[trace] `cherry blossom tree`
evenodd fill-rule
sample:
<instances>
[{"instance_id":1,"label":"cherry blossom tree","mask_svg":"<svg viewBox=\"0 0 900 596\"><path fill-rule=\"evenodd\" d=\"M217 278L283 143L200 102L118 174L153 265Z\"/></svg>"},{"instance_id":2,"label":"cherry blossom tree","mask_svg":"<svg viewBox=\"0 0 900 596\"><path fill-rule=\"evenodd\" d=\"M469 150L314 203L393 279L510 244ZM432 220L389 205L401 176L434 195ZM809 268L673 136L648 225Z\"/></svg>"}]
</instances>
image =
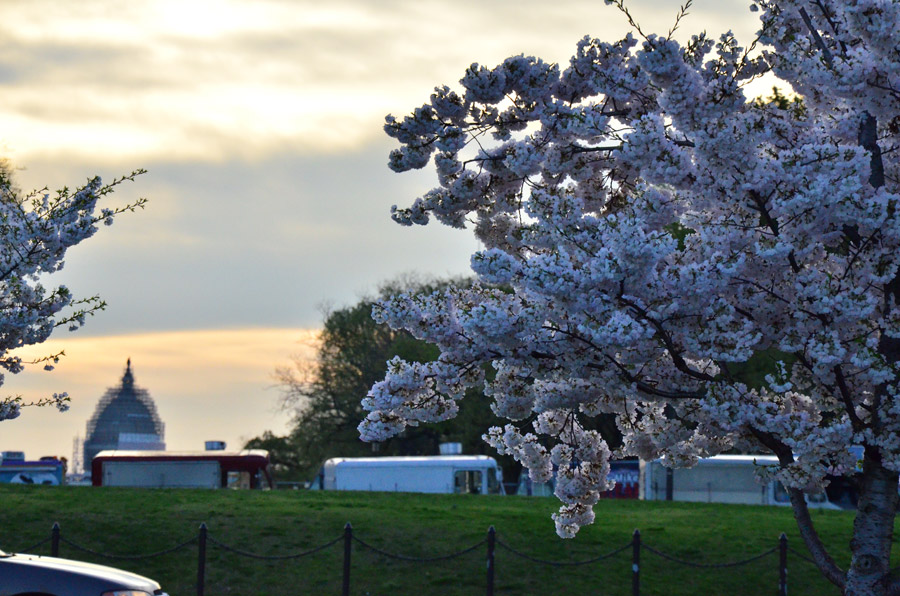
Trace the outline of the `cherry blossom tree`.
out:
<instances>
[{"instance_id":1,"label":"cherry blossom tree","mask_svg":"<svg viewBox=\"0 0 900 596\"><path fill-rule=\"evenodd\" d=\"M660 458L675 467L732 449L776 454L781 466L767 473L787 486L801 535L823 574L847 594L900 594L900 580L889 572L900 465L900 130L900 3L896 0L755 0L751 8L761 19L757 38L743 48L730 32L714 40L701 33L685 44L642 31L620 0L605 0L625 12L635 31L613 44L585 36L566 68L520 54L491 69L473 63L461 80L461 90L438 86L428 102L403 119L387 118L386 131L402 145L391 154L390 167L400 172L434 163L440 185L392 215L402 225L425 225L432 217L449 227L471 227L483 246L470 260L480 282L473 288L385 300L374 317L436 344L442 353L435 363L391 361L388 374L362 402L369 414L359 426L363 439L378 442L410 425L452 418L467 387L484 383L496 412L512 422L485 435L498 452L516 456L539 482L558 468L556 529L565 538L595 519L591 508L606 488L610 457ZM827 476L856 474L851 444L863 448L861 485L848 570L835 563L818 536L803 494L823 489ZM582 421L602 413L615 413L625 441L614 454ZM746 85L770 72L789 90L765 100L748 97ZM751 384L741 370L759 358L769 361L764 381Z\"/></svg>"},{"instance_id":2,"label":"cherry blossom tree","mask_svg":"<svg viewBox=\"0 0 900 596\"><path fill-rule=\"evenodd\" d=\"M94 234L100 223L111 225L118 214L144 207L144 198L119 207L98 207L98 201L124 182L133 180L143 169L104 185L99 177L92 178L83 186L74 190L64 188L52 194L45 189L24 194L13 184L9 163L3 162L0 166L0 369L0 385L4 382L6 374L18 374L28 365L41 365L49 371L64 353L51 354L36 360L25 361L15 353L17 349L45 341L57 327L78 330L85 322L87 317L104 308L105 304L99 297L75 298L66 286L47 288L44 284L52 274L63 268L66 251ZM0 421L18 417L25 406L55 406L61 411L67 411L69 399L67 393L56 393L27 403L21 396L0 397Z\"/></svg>"}]
</instances>

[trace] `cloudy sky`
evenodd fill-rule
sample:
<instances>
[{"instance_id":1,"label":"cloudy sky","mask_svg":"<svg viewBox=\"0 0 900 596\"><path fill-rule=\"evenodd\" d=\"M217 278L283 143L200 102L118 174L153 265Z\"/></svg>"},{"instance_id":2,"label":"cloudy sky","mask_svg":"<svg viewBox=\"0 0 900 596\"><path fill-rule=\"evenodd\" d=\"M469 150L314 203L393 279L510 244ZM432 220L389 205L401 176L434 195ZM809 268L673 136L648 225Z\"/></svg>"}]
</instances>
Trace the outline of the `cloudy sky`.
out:
<instances>
[{"instance_id":1,"label":"cloudy sky","mask_svg":"<svg viewBox=\"0 0 900 596\"><path fill-rule=\"evenodd\" d=\"M29 372L7 380L2 390L31 398L66 389L74 398L68 414L29 409L17 420L0 423L0 450L24 449L29 457L51 454L71 456L73 437L81 434L104 389L117 383L130 356L138 384L150 391L166 424L170 449L198 449L206 439L224 439L233 447L267 429L283 432L288 419L278 411L272 371L296 355L307 358L323 305L349 305L387 279L412 271L441 276L468 272L468 256L477 246L467 233L436 227L402 228L389 221L390 205L409 203L433 184L428 173L395 175L385 166L392 145L380 128L387 113L402 116L425 101L436 84L455 84L472 61L491 66L520 52L564 64L583 34L618 40L628 29L624 17L600 0L252 0L80 0L2 0L0 14L0 150L17 168L22 188L76 186L97 173L108 179L143 167L149 171L111 197L111 205L149 198L146 210L122 218L71 253L58 280L79 295L101 294L110 306L76 334L61 333L35 352L65 348L67 356L53 373ZM730 28L748 41L756 27L747 0L696 0L680 36L705 30L716 35ZM629 6L644 30L667 32L680 3L672 0L630 0Z\"/></svg>"}]
</instances>

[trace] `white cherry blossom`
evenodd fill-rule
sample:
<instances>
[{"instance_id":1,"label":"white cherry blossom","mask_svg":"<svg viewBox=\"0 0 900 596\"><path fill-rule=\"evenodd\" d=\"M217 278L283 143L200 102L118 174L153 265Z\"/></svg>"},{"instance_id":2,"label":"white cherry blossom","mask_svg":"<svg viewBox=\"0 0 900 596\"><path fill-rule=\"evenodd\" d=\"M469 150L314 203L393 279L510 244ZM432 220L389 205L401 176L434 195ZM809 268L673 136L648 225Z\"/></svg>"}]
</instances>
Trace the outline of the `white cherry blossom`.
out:
<instances>
[{"instance_id":1,"label":"white cherry blossom","mask_svg":"<svg viewBox=\"0 0 900 596\"><path fill-rule=\"evenodd\" d=\"M639 32L613 43L585 37L566 66L518 55L493 68L473 64L456 87L438 87L429 102L403 119L389 117L384 129L401 144L389 162L399 172L434 162L440 186L391 213L403 225L425 225L433 218L446 225L472 229L485 248L471 257L480 284L433 295L395 297L376 307L375 318L438 345L442 356L431 364L391 362L387 376L363 402L370 414L360 427L365 440L381 440L411 425L452 417L466 388L484 384L498 414L513 421L484 437L501 453L514 455L538 481L556 471L562 508L554 518L559 535L569 538L595 519L591 508L608 484L609 457L663 458L669 465L684 466L730 449L777 454L782 465L773 473L789 490L803 538L824 575L848 594L900 594L900 580L890 575L890 549L900 467L900 44L900 3L896 0L755 0L753 7L761 22L757 39L739 43L730 32L715 40L698 34L684 47L673 39ZM850 445L864 447L862 489L849 570L840 569L818 539L802 493L822 489L830 473L854 474ZM615 454L580 422L598 413L615 413L625 444ZM771 71L790 89L767 99L747 97L746 84ZM746 379L741 365L760 356L773 362L764 379Z\"/></svg>"},{"instance_id":2,"label":"white cherry blossom","mask_svg":"<svg viewBox=\"0 0 900 596\"><path fill-rule=\"evenodd\" d=\"M84 325L87 317L106 306L98 296L77 300L66 286L46 288L44 283L63 267L67 250L94 235L99 224L110 225L118 214L144 207L144 199L115 208L98 207L98 203L118 186L144 172L139 170L105 185L98 176L73 191L65 188L52 195L45 190L23 193L14 186L5 167L0 167L0 309L0 367L6 375L19 373L29 364L42 365L45 370L51 370L62 354L54 354L28 363L14 353L19 348L44 342L59 326L73 331ZM52 406L64 413L69 407L69 395L63 392L28 402L17 396L0 397L0 421L19 417L24 406ZM5 381L4 374L0 374L0 385Z\"/></svg>"}]
</instances>

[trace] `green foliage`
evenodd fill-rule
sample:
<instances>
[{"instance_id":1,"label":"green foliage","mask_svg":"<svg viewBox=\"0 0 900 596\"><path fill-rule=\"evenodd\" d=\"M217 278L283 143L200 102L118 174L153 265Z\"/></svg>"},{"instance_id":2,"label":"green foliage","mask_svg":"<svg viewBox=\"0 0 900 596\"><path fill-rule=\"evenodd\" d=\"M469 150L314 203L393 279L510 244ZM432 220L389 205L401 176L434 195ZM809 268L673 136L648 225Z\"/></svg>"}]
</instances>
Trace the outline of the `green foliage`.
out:
<instances>
[{"instance_id":1,"label":"green foliage","mask_svg":"<svg viewBox=\"0 0 900 596\"><path fill-rule=\"evenodd\" d=\"M795 551L808 557L789 508L756 506L604 500L595 507L597 520L572 540L558 540L548 515L559 506L555 498L304 491L251 491L20 486L0 485L0 550L13 551L48 539L53 522L60 522L63 538L96 551L126 556L159 552L196 536L200 523L207 523L211 538L244 551L267 555L283 555L308 550L341 536L345 522L351 522L356 536L391 553L431 558L458 551L484 540L488 526L494 525L500 541L530 556L551 561L584 561L628 544L635 528L640 529L643 543L678 558L698 563L723 563L747 558L775 547L782 531ZM339 594L341 584L342 542L320 552L294 560L266 561L237 556L211 543L207 545L207 595L265 596L276 594ZM353 544L351 594L433 594L456 596L485 593L485 547L447 562L420 563L392 560ZM557 567L524 561L501 547L496 552L496 593L507 595L552 594L598 594L624 596L631 595L631 548L605 561L577 567ZM702 593L747 596L777 593L777 552L749 565L722 569L697 569L664 560L646 550L641 553L641 595L691 596ZM135 571L158 580L169 594L196 594L197 544L157 558L118 561L82 552L63 542L60 555ZM848 562L854 512L812 511L823 540L842 566ZM789 593L793 596L839 595L808 562L789 554ZM49 555L49 543L34 549L35 554Z\"/></svg>"},{"instance_id":2,"label":"green foliage","mask_svg":"<svg viewBox=\"0 0 900 596\"><path fill-rule=\"evenodd\" d=\"M766 375L777 375L780 363L786 371L789 371L797 359L795 355L783 352L773 348L754 353L748 361L740 363L727 363L727 371L731 378L745 384L749 387L758 389L768 385L765 379Z\"/></svg>"},{"instance_id":3,"label":"green foliage","mask_svg":"<svg viewBox=\"0 0 900 596\"><path fill-rule=\"evenodd\" d=\"M298 481L305 480L305 470L301 468L299 464L302 460L302 454L298 452L296 445L289 436L279 437L270 431L266 431L260 436L252 439L245 444L245 449L260 449L267 450L269 454L269 470L271 475L279 480L290 481Z\"/></svg>"},{"instance_id":4,"label":"green foliage","mask_svg":"<svg viewBox=\"0 0 900 596\"><path fill-rule=\"evenodd\" d=\"M490 426L503 424L490 410L490 400L481 391L470 391L460 403L459 416L441 424L415 427L377 446L360 441L357 426L366 415L359 403L373 385L384 378L387 361L397 355L408 361L426 362L435 359L440 353L435 346L416 339L405 331L395 331L384 325L376 324L370 315L376 298L365 298L354 305L326 312L315 361L312 366L298 359L292 368L277 371L286 407L293 415L291 433L285 437L276 437L270 433L252 440L246 445L274 450L273 462L278 459L275 475L276 480L313 480L324 460L333 457L354 457L378 455L436 455L441 442L462 442L463 453L496 455L480 438ZM428 293L452 286L465 286L469 280L429 281L403 279L389 282L380 288L378 296L382 298L403 292ZM500 458L506 482L515 482L521 467L512 458Z\"/></svg>"},{"instance_id":5,"label":"green foliage","mask_svg":"<svg viewBox=\"0 0 900 596\"><path fill-rule=\"evenodd\" d=\"M755 98L751 103L758 108L764 108L770 106L781 110L790 112L792 117L801 120L805 119L807 114L806 107L801 96L795 94L785 95L779 87L773 85L772 90L772 95L766 98L760 97Z\"/></svg>"},{"instance_id":6,"label":"green foliage","mask_svg":"<svg viewBox=\"0 0 900 596\"><path fill-rule=\"evenodd\" d=\"M664 227L678 242L678 250L684 250L685 246L685 238L689 235L695 233L695 230L684 226L678 222L674 222Z\"/></svg>"}]
</instances>

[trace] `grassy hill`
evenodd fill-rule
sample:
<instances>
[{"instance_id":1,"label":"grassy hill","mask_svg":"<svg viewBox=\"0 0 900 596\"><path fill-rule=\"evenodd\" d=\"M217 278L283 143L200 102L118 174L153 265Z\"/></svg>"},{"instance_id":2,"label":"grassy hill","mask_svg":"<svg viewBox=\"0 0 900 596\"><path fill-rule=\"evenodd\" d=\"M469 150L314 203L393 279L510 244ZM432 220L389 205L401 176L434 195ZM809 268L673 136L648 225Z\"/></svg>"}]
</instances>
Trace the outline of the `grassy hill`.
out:
<instances>
[{"instance_id":1,"label":"grassy hill","mask_svg":"<svg viewBox=\"0 0 900 596\"><path fill-rule=\"evenodd\" d=\"M17 552L48 537L53 522L59 522L64 539L94 551L123 555L159 552L196 536L201 521L207 524L210 538L238 549L264 555L288 554L309 549L341 536L345 522L351 522L357 537L385 551L413 557L434 557L461 550L482 541L490 524L496 527L498 541L532 557L559 562L588 560L629 543L634 529L640 529L645 544L678 558L700 563L720 563L746 558L776 546L780 533L787 533L791 547L806 555L788 508L610 500L598 504L596 522L570 541L556 537L550 515L559 504L551 498L288 491L256 492L164 489L160 490L73 487L0 486L0 549ZM316 554L294 560L270 561L238 556L211 542L208 546L206 595L340 594L343 550L340 542ZM483 594L485 590L485 546L450 561L428 563L399 561L353 544L351 593L357 595ZM600 594L608 596L631 595L631 548L605 561L574 567L557 567L528 561L499 546L496 555L496 594ZM777 553L745 566L721 569L696 569L667 561L648 551L641 552L641 594L673 596L703 594L755 595L777 593ZM154 577L173 596L196 594L197 544L153 559L113 560L82 552L63 541L60 556L108 564ZM839 564L846 566L853 512L821 511L813 514L825 542L830 545ZM792 553L789 557L789 594L838 594L811 565ZM33 552L48 555L50 546L45 543Z\"/></svg>"}]
</instances>

